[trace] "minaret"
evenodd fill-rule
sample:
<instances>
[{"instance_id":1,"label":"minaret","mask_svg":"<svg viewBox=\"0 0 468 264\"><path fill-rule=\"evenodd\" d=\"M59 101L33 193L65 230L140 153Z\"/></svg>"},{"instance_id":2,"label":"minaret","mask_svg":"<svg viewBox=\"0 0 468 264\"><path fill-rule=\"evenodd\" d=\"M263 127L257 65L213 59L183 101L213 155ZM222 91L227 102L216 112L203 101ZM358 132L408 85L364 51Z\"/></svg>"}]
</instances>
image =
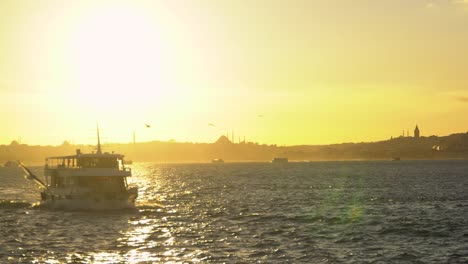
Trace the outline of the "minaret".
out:
<instances>
[{"instance_id":1,"label":"minaret","mask_svg":"<svg viewBox=\"0 0 468 264\"><path fill-rule=\"evenodd\" d=\"M99 131L99 127L97 123L97 135L98 141L97 150L97 154L102 154L101 147L100 138Z\"/></svg>"},{"instance_id":2,"label":"minaret","mask_svg":"<svg viewBox=\"0 0 468 264\"><path fill-rule=\"evenodd\" d=\"M414 138L419 138L420 136L420 131L417 125L416 126L414 132Z\"/></svg>"}]
</instances>

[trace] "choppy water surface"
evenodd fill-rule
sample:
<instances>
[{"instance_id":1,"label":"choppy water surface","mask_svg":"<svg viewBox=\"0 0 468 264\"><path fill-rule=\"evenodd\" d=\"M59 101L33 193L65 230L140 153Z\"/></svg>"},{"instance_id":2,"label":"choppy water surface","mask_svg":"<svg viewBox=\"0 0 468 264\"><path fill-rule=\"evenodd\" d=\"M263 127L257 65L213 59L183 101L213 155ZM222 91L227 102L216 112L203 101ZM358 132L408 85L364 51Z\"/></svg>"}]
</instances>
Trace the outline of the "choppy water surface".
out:
<instances>
[{"instance_id":1,"label":"choppy water surface","mask_svg":"<svg viewBox=\"0 0 468 264\"><path fill-rule=\"evenodd\" d=\"M279 164L258 163L230 164L181 164L173 165L137 164L133 166L134 176L130 183L140 186L136 210L105 212L75 211L57 211L35 208L30 205L40 199L35 185L17 175L14 170L0 167L0 262L53 263L112 263L191 262L236 263L240 262L349 263L419 263L433 262L468 263L468 161L389 161L385 162L323 162ZM41 168L36 166L35 171L41 175Z\"/></svg>"}]
</instances>

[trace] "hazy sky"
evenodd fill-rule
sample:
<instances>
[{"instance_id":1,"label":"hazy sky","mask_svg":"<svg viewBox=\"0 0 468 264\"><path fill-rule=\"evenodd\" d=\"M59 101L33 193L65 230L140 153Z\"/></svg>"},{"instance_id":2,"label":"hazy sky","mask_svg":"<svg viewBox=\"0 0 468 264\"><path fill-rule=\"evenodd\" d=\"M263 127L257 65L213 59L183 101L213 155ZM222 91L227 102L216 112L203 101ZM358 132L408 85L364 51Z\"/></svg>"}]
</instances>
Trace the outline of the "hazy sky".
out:
<instances>
[{"instance_id":1,"label":"hazy sky","mask_svg":"<svg viewBox=\"0 0 468 264\"><path fill-rule=\"evenodd\" d=\"M138 141L175 139L179 141L212 142L221 134L234 130L236 136L246 136L248 140L289 145L371 141L387 139L419 124L422 135L442 135L468 131L468 1L442 0L335 0L177 1L81 1L1 0L0 9L0 145L21 137L26 144L59 144L65 140L80 143L94 143L94 126L99 121L106 142L130 142L134 130ZM144 123L152 124L152 128L144 128Z\"/></svg>"}]
</instances>

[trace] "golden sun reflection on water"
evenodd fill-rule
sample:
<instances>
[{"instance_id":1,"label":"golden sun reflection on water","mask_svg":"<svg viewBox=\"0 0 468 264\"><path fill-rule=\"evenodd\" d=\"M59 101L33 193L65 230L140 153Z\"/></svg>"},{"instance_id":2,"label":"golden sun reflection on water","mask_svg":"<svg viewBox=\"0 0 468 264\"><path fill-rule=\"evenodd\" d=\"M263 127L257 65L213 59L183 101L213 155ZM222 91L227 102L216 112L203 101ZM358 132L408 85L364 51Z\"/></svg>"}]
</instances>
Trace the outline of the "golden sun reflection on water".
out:
<instances>
[{"instance_id":1,"label":"golden sun reflection on water","mask_svg":"<svg viewBox=\"0 0 468 264\"><path fill-rule=\"evenodd\" d=\"M121 261L121 255L120 257L119 253L115 252L109 253L111 252L101 252L93 254L91 257L90 257L93 263L108 263L117 262Z\"/></svg>"},{"instance_id":2,"label":"golden sun reflection on water","mask_svg":"<svg viewBox=\"0 0 468 264\"><path fill-rule=\"evenodd\" d=\"M161 185L165 183L163 179L158 178L161 172L153 167L146 167L144 164L133 165L133 176L129 181L129 186L139 186L139 193L136 204L137 210L141 216L133 217L128 220L128 227L120 232L121 236L117 239L118 247L122 249L128 248L125 254L120 250L120 254L106 253L96 253L93 257L93 262L105 261L105 263L113 263L117 262L132 263L149 263L153 262L176 263L180 263L185 261L194 262L200 261L193 252L183 252L187 249L176 245L176 239L173 234L173 229L167 225L167 217L161 214L174 214L178 211L175 208L165 209L166 196L160 191Z\"/></svg>"},{"instance_id":3,"label":"golden sun reflection on water","mask_svg":"<svg viewBox=\"0 0 468 264\"><path fill-rule=\"evenodd\" d=\"M123 234L124 238L120 240L126 240L126 244L129 246L139 247L145 245L146 241L150 236L153 232L153 226L149 225L147 226L140 226L125 233ZM151 247L154 245L146 245L145 249L146 248Z\"/></svg>"}]
</instances>

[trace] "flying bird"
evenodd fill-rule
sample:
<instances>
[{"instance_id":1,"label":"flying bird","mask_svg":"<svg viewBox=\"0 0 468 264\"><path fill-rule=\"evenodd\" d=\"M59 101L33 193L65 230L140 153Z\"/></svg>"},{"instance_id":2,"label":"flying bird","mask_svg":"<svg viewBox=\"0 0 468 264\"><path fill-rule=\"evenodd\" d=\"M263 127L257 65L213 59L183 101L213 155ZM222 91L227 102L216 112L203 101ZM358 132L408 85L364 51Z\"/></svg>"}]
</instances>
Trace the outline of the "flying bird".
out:
<instances>
[{"instance_id":1,"label":"flying bird","mask_svg":"<svg viewBox=\"0 0 468 264\"><path fill-rule=\"evenodd\" d=\"M150 125L145 123L144 126L145 124L146 128L150 128L152 126Z\"/></svg>"},{"instance_id":2,"label":"flying bird","mask_svg":"<svg viewBox=\"0 0 468 264\"><path fill-rule=\"evenodd\" d=\"M211 123L210 123L207 125L215 127L215 125Z\"/></svg>"}]
</instances>

